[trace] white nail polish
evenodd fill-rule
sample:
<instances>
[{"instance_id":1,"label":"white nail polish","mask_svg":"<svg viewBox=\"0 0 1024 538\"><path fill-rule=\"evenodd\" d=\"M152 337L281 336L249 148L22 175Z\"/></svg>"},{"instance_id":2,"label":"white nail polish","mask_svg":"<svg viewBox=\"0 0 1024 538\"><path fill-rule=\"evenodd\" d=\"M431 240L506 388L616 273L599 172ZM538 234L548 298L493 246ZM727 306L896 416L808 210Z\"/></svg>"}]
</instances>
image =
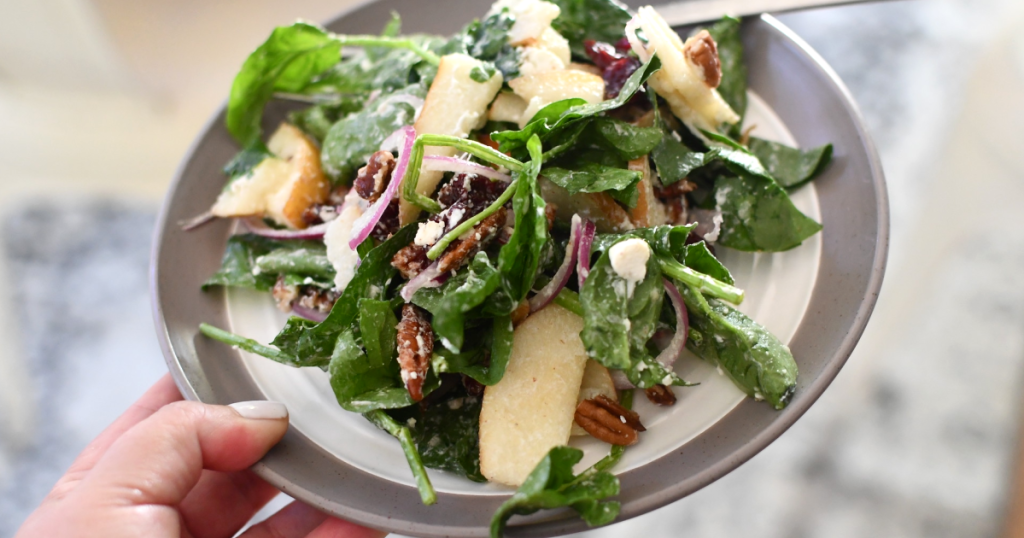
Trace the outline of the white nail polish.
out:
<instances>
[{"instance_id":1,"label":"white nail polish","mask_svg":"<svg viewBox=\"0 0 1024 538\"><path fill-rule=\"evenodd\" d=\"M285 405L281 403L272 401L250 401L246 402L239 402L228 405L244 418L251 419L283 419L288 417L288 411Z\"/></svg>"}]
</instances>

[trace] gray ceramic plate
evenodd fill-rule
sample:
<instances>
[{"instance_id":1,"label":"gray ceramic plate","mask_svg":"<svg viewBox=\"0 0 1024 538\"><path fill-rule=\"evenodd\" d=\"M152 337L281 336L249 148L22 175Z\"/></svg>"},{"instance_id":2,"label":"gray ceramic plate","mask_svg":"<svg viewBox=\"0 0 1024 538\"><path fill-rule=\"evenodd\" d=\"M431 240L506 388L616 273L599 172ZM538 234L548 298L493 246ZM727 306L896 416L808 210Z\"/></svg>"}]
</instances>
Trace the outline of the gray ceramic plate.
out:
<instances>
[{"instance_id":1,"label":"gray ceramic plate","mask_svg":"<svg viewBox=\"0 0 1024 538\"><path fill-rule=\"evenodd\" d=\"M648 410L654 425L616 470L621 480L621 520L640 515L686 496L726 474L764 448L798 419L827 387L851 353L874 306L884 270L888 239L888 213L883 175L874 150L847 90L822 59L773 17L763 16L743 24L753 102L751 114L759 124L759 135L806 147L832 142L836 149L834 161L822 177L793 196L797 206L824 224L824 233L791 252L767 256L727 253L725 260L749 294L743 309L788 342L800 367L798 391L784 412L745 398L698 360L679 361L688 381L702 381L701 387L679 390L680 402L670 411ZM418 536L486 536L490 516L510 492L497 487L477 486L432 471L440 501L430 508L422 505L393 442L333 404L317 372L286 369L197 336L198 323L207 322L266 341L279 323L265 297L200 291L200 284L217 269L231 226L220 221L186 234L176 223L206 211L224 184L220 170L238 149L223 127L223 111L213 119L187 155L162 209L152 261L152 294L157 327L167 363L180 389L188 398L217 404L272 397L286 402L292 411L292 429L255 469L262 476L287 493L325 511L376 528ZM449 34L488 9L489 0L449 0L441 11L436 4L413 0L395 0L369 4L344 15L328 26L339 33L362 33L381 26L393 9L403 14L404 31ZM567 509L513 519L510 536L551 536L584 530L586 525ZM267 110L267 128L280 121L287 108L278 102ZM589 458L599 457L600 446L583 444Z\"/></svg>"}]
</instances>

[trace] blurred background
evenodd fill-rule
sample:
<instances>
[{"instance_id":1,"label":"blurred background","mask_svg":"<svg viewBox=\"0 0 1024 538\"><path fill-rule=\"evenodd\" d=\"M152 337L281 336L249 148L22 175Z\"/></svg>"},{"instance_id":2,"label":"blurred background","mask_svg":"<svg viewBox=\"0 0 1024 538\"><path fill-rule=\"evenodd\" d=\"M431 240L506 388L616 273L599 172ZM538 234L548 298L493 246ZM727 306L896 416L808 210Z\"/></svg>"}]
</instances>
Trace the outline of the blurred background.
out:
<instances>
[{"instance_id":1,"label":"blurred background","mask_svg":"<svg viewBox=\"0 0 1024 538\"><path fill-rule=\"evenodd\" d=\"M580 536L711 537L964 537L1015 536L1014 498L1024 359L1024 162L1019 131L1024 124L1024 3L1019 0L912 0L823 9L780 17L824 56L851 88L881 155L891 195L892 237L888 272L878 306L861 343L835 383L805 417L759 456L709 487L657 512ZM188 144L225 97L238 65L272 28L300 17L320 22L356 2L349 0L3 0L0 4L0 283L0 441L0 537L11 536L85 444L166 371L152 325L147 288L148 251L158 205Z\"/></svg>"}]
</instances>

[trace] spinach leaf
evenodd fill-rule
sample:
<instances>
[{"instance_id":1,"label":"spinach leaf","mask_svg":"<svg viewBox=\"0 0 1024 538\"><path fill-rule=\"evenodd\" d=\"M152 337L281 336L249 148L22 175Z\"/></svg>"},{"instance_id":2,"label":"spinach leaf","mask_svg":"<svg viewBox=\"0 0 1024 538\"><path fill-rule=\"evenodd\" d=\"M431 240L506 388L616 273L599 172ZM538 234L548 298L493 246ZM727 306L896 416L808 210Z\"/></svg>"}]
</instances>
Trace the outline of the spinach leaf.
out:
<instances>
[{"instance_id":1,"label":"spinach leaf","mask_svg":"<svg viewBox=\"0 0 1024 538\"><path fill-rule=\"evenodd\" d=\"M401 425L385 412L379 409L364 414L364 417L376 426L398 439L402 447L411 471L417 483L417 488L425 505L431 505L437 502L436 494L424 467L422 459L418 451L409 428Z\"/></svg>"},{"instance_id":2,"label":"spinach leaf","mask_svg":"<svg viewBox=\"0 0 1024 538\"><path fill-rule=\"evenodd\" d=\"M752 137L749 143L750 150L764 166L772 177L783 187L790 189L797 187L809 181L822 172L831 160L833 149L831 144L807 150L796 149L779 143Z\"/></svg>"},{"instance_id":3,"label":"spinach leaf","mask_svg":"<svg viewBox=\"0 0 1024 538\"><path fill-rule=\"evenodd\" d=\"M361 95L353 96L340 96L333 101L314 105L305 109L289 113L289 122L293 124L320 143L322 143L330 129L337 121L352 113L362 110L366 99Z\"/></svg>"},{"instance_id":4,"label":"spinach leaf","mask_svg":"<svg viewBox=\"0 0 1024 538\"><path fill-rule=\"evenodd\" d=\"M256 138L239 152L223 169L224 174L230 179L224 187L225 191L232 181L249 175L265 158L273 156L262 140Z\"/></svg>"},{"instance_id":5,"label":"spinach leaf","mask_svg":"<svg viewBox=\"0 0 1024 538\"><path fill-rule=\"evenodd\" d=\"M624 26L631 18L626 6L614 0L552 0L561 10L560 16L552 22L552 27L568 40L573 55L582 59L587 59L583 43L587 39L613 44L625 36Z\"/></svg>"},{"instance_id":6,"label":"spinach leaf","mask_svg":"<svg viewBox=\"0 0 1024 538\"><path fill-rule=\"evenodd\" d=\"M341 44L320 27L302 22L297 22L289 26L282 26L275 29L267 40L249 56L236 76L231 89L226 116L227 128L234 138L245 147L260 137L263 108L275 91L300 91L316 75L324 71L339 61Z\"/></svg>"},{"instance_id":7,"label":"spinach leaf","mask_svg":"<svg viewBox=\"0 0 1024 538\"><path fill-rule=\"evenodd\" d=\"M729 106L740 116L741 121L732 126L730 133L738 139L741 124L747 108L747 69L744 62L744 50L740 32L741 20L727 16L714 25L707 29L717 45L721 65L722 77L718 91Z\"/></svg>"},{"instance_id":8,"label":"spinach leaf","mask_svg":"<svg viewBox=\"0 0 1024 538\"><path fill-rule=\"evenodd\" d=\"M722 301L706 298L690 286L679 285L687 309L691 328L687 347L702 358L721 367L742 390L756 399L764 399L776 409L782 409L788 404L795 390L798 368L789 349L765 328Z\"/></svg>"},{"instance_id":9,"label":"spinach leaf","mask_svg":"<svg viewBox=\"0 0 1024 538\"><path fill-rule=\"evenodd\" d=\"M623 168L607 166L587 159L582 158L558 163L567 167L551 166L544 169L543 173L545 178L567 190L570 194L606 192L615 199L630 207L635 207L639 196L637 185L642 178L642 174L638 171L634 171Z\"/></svg>"},{"instance_id":10,"label":"spinach leaf","mask_svg":"<svg viewBox=\"0 0 1024 538\"><path fill-rule=\"evenodd\" d=\"M498 256L498 270L501 281L501 291L493 296L488 312L509 314L526 296L532 288L542 256L549 239L545 209L546 205L537 184L537 180L542 161L542 146L538 137L532 136L527 146L531 160L527 162L524 171L516 173L517 189L513 197L513 209L515 216L515 225L513 233L508 242L500 250Z\"/></svg>"},{"instance_id":11,"label":"spinach leaf","mask_svg":"<svg viewBox=\"0 0 1024 538\"><path fill-rule=\"evenodd\" d=\"M255 265L258 274L289 274L315 277L327 281L333 281L335 274L335 269L327 258L326 247L324 243L315 241L287 241L269 252L256 258Z\"/></svg>"},{"instance_id":12,"label":"spinach leaf","mask_svg":"<svg viewBox=\"0 0 1024 538\"><path fill-rule=\"evenodd\" d=\"M376 90L386 93L403 88L414 83L421 83L429 87L437 68L414 50L402 48L366 47L313 79L301 92L307 94L363 95ZM440 50L444 42L438 37L417 35L405 38L423 49L433 51Z\"/></svg>"},{"instance_id":13,"label":"spinach leaf","mask_svg":"<svg viewBox=\"0 0 1024 538\"><path fill-rule=\"evenodd\" d=\"M424 98L427 90L422 84L413 84L370 102L363 110L339 121L332 126L324 139L321 158L324 170L335 182L344 182L353 178L357 169L367 162L370 156L379 149L385 138L400 128L410 124L414 121L415 109L405 98L411 97Z\"/></svg>"},{"instance_id":14,"label":"spinach leaf","mask_svg":"<svg viewBox=\"0 0 1024 538\"><path fill-rule=\"evenodd\" d=\"M500 381L504 374L512 351L513 329L510 316L492 317L490 331L480 326L473 330L481 336L481 344L470 349L455 353L445 349L436 350L432 362L433 369L439 373L458 373L468 375L483 385L490 386Z\"/></svg>"},{"instance_id":15,"label":"spinach leaf","mask_svg":"<svg viewBox=\"0 0 1024 538\"><path fill-rule=\"evenodd\" d=\"M391 259L402 248L412 242L417 230L417 224L410 224L400 230L390 238L369 252L362 260L353 278L349 283L325 320L319 324L296 317L291 317L272 343L286 353L311 360L330 361L334 353L335 344L345 330L355 331L358 312L358 300L363 299L384 299L386 289L397 272L390 264Z\"/></svg>"},{"instance_id":16,"label":"spinach leaf","mask_svg":"<svg viewBox=\"0 0 1024 538\"><path fill-rule=\"evenodd\" d=\"M651 153L662 142L663 132L657 127L641 127L613 118L601 117L593 120L588 127L587 132L597 146L612 150L617 153L623 159L627 161L641 158Z\"/></svg>"},{"instance_id":17,"label":"spinach leaf","mask_svg":"<svg viewBox=\"0 0 1024 538\"><path fill-rule=\"evenodd\" d=\"M718 244L739 250L750 251L784 251L795 247L821 230L822 226L799 211L793 204L785 190L772 180L770 176L740 171L738 176L720 176L715 183L715 198L723 218ZM737 166L729 166L736 171Z\"/></svg>"},{"instance_id":18,"label":"spinach leaf","mask_svg":"<svg viewBox=\"0 0 1024 538\"><path fill-rule=\"evenodd\" d=\"M460 395L443 401L436 402L417 414L408 424L423 462L427 467L448 471L477 482L487 482L480 471L479 452L479 417L482 401L476 397L465 395Z\"/></svg>"},{"instance_id":19,"label":"spinach leaf","mask_svg":"<svg viewBox=\"0 0 1024 538\"><path fill-rule=\"evenodd\" d=\"M221 268L202 285L204 291L214 286L229 286L253 289L261 291L269 291L275 285L277 274L263 273L256 269L256 260L280 246L279 242L252 234L232 235L228 240L221 264Z\"/></svg>"},{"instance_id":20,"label":"spinach leaf","mask_svg":"<svg viewBox=\"0 0 1024 538\"><path fill-rule=\"evenodd\" d=\"M587 103L581 99L568 99L549 104L538 112L523 129L516 131L504 131L491 134L491 138L499 144L499 151L522 157L528 139L535 135L545 142L575 126L574 124L623 105L637 92L650 76L660 68L661 64L657 56L654 56L639 68L628 78L619 94L616 98L592 104Z\"/></svg>"},{"instance_id":21,"label":"spinach leaf","mask_svg":"<svg viewBox=\"0 0 1024 538\"><path fill-rule=\"evenodd\" d=\"M514 514L527 515L539 510L570 506L577 510L589 526L597 526L611 523L619 513L620 505L617 501L600 502L601 500L619 494L619 480L613 475L603 470L591 469L577 476L573 475L573 466L583 458L582 450L565 446L553 447L537 465L513 496L501 505L492 518L490 530L491 538L499 538L503 535L506 522Z\"/></svg>"},{"instance_id":22,"label":"spinach leaf","mask_svg":"<svg viewBox=\"0 0 1024 538\"><path fill-rule=\"evenodd\" d=\"M202 322L199 328L201 333L210 338L223 343L286 365L295 367L318 366L326 366L326 362L304 358L299 358L274 347L263 345L254 340L239 336Z\"/></svg>"},{"instance_id":23,"label":"spinach leaf","mask_svg":"<svg viewBox=\"0 0 1024 538\"><path fill-rule=\"evenodd\" d=\"M686 178L694 170L705 165L705 153L690 150L681 140L678 134L663 126L663 136L658 144L651 153L660 179L663 185L667 186Z\"/></svg>"},{"instance_id":24,"label":"spinach leaf","mask_svg":"<svg viewBox=\"0 0 1024 538\"><path fill-rule=\"evenodd\" d=\"M463 348L465 315L487 301L488 297L496 291L500 283L499 271L492 266L486 252L480 252L472 260L465 271L461 272L437 288L420 288L412 298L412 302L429 311L433 317L431 324L435 333L446 348L458 353Z\"/></svg>"},{"instance_id":25,"label":"spinach leaf","mask_svg":"<svg viewBox=\"0 0 1024 538\"><path fill-rule=\"evenodd\" d=\"M488 17L482 21L476 20L470 23L452 38L444 48L445 53L461 52L489 64L502 73L505 81L518 77L519 73L520 53L508 43L508 32L516 20L505 7L499 12Z\"/></svg>"},{"instance_id":26,"label":"spinach leaf","mask_svg":"<svg viewBox=\"0 0 1024 538\"><path fill-rule=\"evenodd\" d=\"M736 284L729 271L710 251L704 241L699 241L698 243L687 245L685 253L680 261L685 265L699 272L731 285Z\"/></svg>"}]
</instances>

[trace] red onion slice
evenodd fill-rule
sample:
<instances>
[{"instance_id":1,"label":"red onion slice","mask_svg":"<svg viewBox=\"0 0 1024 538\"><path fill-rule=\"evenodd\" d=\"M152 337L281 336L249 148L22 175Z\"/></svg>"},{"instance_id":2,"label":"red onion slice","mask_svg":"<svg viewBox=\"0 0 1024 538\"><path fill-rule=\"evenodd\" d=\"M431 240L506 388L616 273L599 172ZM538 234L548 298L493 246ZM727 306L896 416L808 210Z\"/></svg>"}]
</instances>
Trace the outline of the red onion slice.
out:
<instances>
[{"instance_id":1,"label":"red onion slice","mask_svg":"<svg viewBox=\"0 0 1024 538\"><path fill-rule=\"evenodd\" d=\"M494 180L499 180L505 182L510 182L512 178L509 174L502 173L490 167L459 158L436 155L428 155L423 158L423 164L421 170L426 171L436 171L474 174Z\"/></svg>"},{"instance_id":2,"label":"red onion slice","mask_svg":"<svg viewBox=\"0 0 1024 538\"><path fill-rule=\"evenodd\" d=\"M354 250L368 237L379 221L384 212L396 194L407 170L416 136L415 128L407 126L401 129L404 135L398 161L390 182L380 198L363 213L356 221L353 226L353 235L349 242L350 248Z\"/></svg>"},{"instance_id":3,"label":"red onion slice","mask_svg":"<svg viewBox=\"0 0 1024 538\"><path fill-rule=\"evenodd\" d=\"M681 355L687 341L689 328L688 314L678 288L668 279L663 279L663 283L675 311L677 323L675 332L667 346L655 359L670 370ZM623 370L610 370L615 389L622 390L636 388L634 384L629 381Z\"/></svg>"},{"instance_id":4,"label":"red onion slice","mask_svg":"<svg viewBox=\"0 0 1024 538\"><path fill-rule=\"evenodd\" d=\"M685 346L688 336L689 325L688 314L679 291L677 287L668 279L663 278L663 282L675 312L676 318L676 330L668 346L655 358L667 368L671 368L681 354Z\"/></svg>"},{"instance_id":5,"label":"red onion slice","mask_svg":"<svg viewBox=\"0 0 1024 538\"><path fill-rule=\"evenodd\" d=\"M318 323L322 323L328 316L328 312L322 312L316 309L308 308L297 303L292 306L292 312L299 317Z\"/></svg>"},{"instance_id":6,"label":"red onion slice","mask_svg":"<svg viewBox=\"0 0 1024 538\"><path fill-rule=\"evenodd\" d=\"M582 224L581 235L578 247L577 264L578 284L581 292L586 279L589 275L590 270L591 248L596 232L596 225L592 222L588 220L584 220Z\"/></svg>"},{"instance_id":7,"label":"red onion slice","mask_svg":"<svg viewBox=\"0 0 1024 538\"><path fill-rule=\"evenodd\" d=\"M446 279L443 274L439 271L439 262L436 261L429 266L411 280L402 288L401 293L402 298L408 303L415 293L422 288L431 288L440 286Z\"/></svg>"},{"instance_id":8,"label":"red onion slice","mask_svg":"<svg viewBox=\"0 0 1024 538\"><path fill-rule=\"evenodd\" d=\"M536 312L547 306L569 281L574 267L579 249L581 224L582 220L578 214L574 214L571 221L570 235L563 261L550 282L529 300L530 312Z\"/></svg>"},{"instance_id":9,"label":"red onion slice","mask_svg":"<svg viewBox=\"0 0 1024 538\"><path fill-rule=\"evenodd\" d=\"M266 238L282 240L319 240L323 238L329 223L324 223L301 230L284 230L274 229L270 227L259 217L248 217L241 220L246 229L252 233Z\"/></svg>"}]
</instances>

